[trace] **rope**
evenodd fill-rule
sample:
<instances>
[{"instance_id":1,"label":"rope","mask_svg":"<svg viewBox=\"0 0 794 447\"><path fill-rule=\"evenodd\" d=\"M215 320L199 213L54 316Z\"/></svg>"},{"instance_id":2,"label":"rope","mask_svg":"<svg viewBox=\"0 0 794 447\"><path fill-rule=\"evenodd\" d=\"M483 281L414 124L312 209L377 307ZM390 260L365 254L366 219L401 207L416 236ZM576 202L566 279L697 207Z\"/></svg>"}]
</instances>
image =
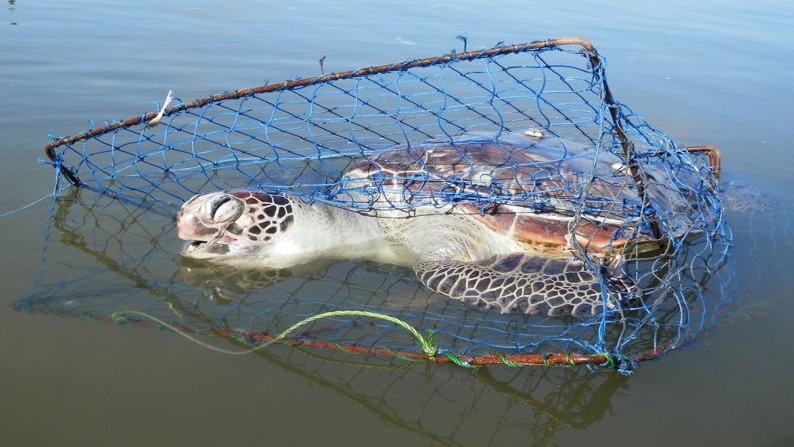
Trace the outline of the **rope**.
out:
<instances>
[{"instance_id":1,"label":"rope","mask_svg":"<svg viewBox=\"0 0 794 447\"><path fill-rule=\"evenodd\" d=\"M14 210L10 211L0 214L0 219L6 218L15 215L32 207L44 201L53 197L53 194L48 194L28 204Z\"/></svg>"},{"instance_id":2,"label":"rope","mask_svg":"<svg viewBox=\"0 0 794 447\"><path fill-rule=\"evenodd\" d=\"M123 322L126 315L138 316L152 321L163 327L168 329L196 344L214 351L232 355L241 355L257 351L284 339L301 327L321 319L347 316L373 318L393 323L407 330L418 342L424 355L431 358L437 354L438 348L433 345L433 335L432 330L426 339L413 327L400 319L387 315L374 312L362 311L333 311L321 313L304 319L291 326L269 341L259 346L243 351L232 351L219 348L199 340L191 335L175 326L147 313L136 311L122 311L113 313L110 317L117 322Z\"/></svg>"}]
</instances>

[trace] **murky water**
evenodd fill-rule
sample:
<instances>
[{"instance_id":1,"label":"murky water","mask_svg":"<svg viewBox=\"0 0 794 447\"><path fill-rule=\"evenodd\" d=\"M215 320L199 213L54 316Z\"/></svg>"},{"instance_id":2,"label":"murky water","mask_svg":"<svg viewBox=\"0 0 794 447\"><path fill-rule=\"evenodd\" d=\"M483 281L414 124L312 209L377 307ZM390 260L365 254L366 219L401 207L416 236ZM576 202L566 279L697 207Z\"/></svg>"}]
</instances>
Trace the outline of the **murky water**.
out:
<instances>
[{"instance_id":1,"label":"murky water","mask_svg":"<svg viewBox=\"0 0 794 447\"><path fill-rule=\"evenodd\" d=\"M794 53L790 46L794 7L776 2L671 2L641 6L631 2L581 2L575 7L505 2L488 8L470 0L435 4L291 2L192 2L190 8L159 1L122 7L101 1L74 3L10 0L0 14L0 135L0 172L4 181L0 212L15 209L50 193L54 175L50 166L38 163L49 132L65 137L88 128L87 121L125 118L151 110L170 88L184 98L320 73L318 60L325 55L325 71L335 71L445 53L464 44L454 36L466 34L469 49L569 35L588 37L607 58L609 81L617 98L682 144L712 144L722 148L724 171L749 177L784 200L778 212L734 217L734 250L743 314L730 319L730 325L693 345L642 367L628 379L608 370L593 374L583 369L490 368L473 371L450 366L400 363L390 367L361 367L342 355L277 347L242 357L220 355L158 330L12 310L13 303L28 296L34 283L52 284L66 272L76 276L55 284L52 295L114 289L79 277L81 265L105 266L108 278L119 277L114 258L147 254L152 240L168 223L136 212L99 229L90 214L72 214L65 227L49 228L50 200L0 221L4 291L0 319L0 439L7 445L224 445L228 444L465 445L634 445L793 445L794 431L790 424L791 318L794 281L788 278L793 240L790 220L793 156L790 152ZM340 295L362 286L403 296L416 292L399 281L366 285L366 279L382 277L364 269L337 271ZM127 275L101 305L135 293L136 277ZM84 250L84 235L109 241L101 258ZM145 278L148 272L176 270L166 263L137 265L131 270ZM146 242L118 252L117 233ZM157 240L157 250L176 251L180 243L166 237ZM100 209L107 204L83 191L79 200ZM48 231L55 232L58 243L44 244Z\"/></svg>"}]
</instances>

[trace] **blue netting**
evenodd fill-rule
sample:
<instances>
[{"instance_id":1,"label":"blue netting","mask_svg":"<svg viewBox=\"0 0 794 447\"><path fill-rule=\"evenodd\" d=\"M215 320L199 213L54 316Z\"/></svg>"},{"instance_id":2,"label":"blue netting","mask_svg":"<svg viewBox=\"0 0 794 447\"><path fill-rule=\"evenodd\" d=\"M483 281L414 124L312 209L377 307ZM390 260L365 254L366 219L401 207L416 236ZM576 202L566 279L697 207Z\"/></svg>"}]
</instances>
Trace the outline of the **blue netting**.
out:
<instances>
[{"instance_id":1,"label":"blue netting","mask_svg":"<svg viewBox=\"0 0 794 447\"><path fill-rule=\"evenodd\" d=\"M54 141L46 150L61 174L78 187L60 197L54 207L50 237L73 249L65 259L45 258L42 276L30 298L17 303L21 309L107 318L116 311L142 311L191 331L227 335L256 344L306 318L332 311L369 311L401 319L422 333L432 332L441 357L476 363L491 356L505 362L544 363L557 353L567 362L617 364L630 368L631 360L656 356L689 342L714 325L731 299L729 275L721 269L731 239L714 186L716 173L704 153L684 150L613 98L607 86L603 61L585 40L563 39L430 58L231 92L169 108L156 126L152 113ZM636 300L593 317L556 317L502 313L466 305L427 291L408 268L352 260L277 272L200 264L180 258L172 216L193 193L242 188L296 195L306 200L373 214L386 208L472 204L481 211L497 204L525 205L533 212L555 212L568 216L573 237L598 224L595 214L624 224L615 232L628 239L660 239L653 251L641 244L625 243L609 254L625 261L624 268L640 292ZM505 138L529 130L539 130L549 139L580 148L576 153L561 153L557 165L577 156L587 162L574 181L568 177L555 184L563 198L551 203L532 188L511 191L468 178L455 178L424 196L414 190L408 203L374 200L383 185L371 184L376 193L361 193L361 184L346 183L344 173L359 161L400 147L402 151L429 141L441 144L466 138ZM291 343L422 357L417 340L401 326L377 318L342 316L316 320L287 337ZM588 195L588 189L602 182L629 193L614 198ZM574 253L600 275L599 259L574 242ZM418 181L414 174L402 182Z\"/></svg>"}]
</instances>

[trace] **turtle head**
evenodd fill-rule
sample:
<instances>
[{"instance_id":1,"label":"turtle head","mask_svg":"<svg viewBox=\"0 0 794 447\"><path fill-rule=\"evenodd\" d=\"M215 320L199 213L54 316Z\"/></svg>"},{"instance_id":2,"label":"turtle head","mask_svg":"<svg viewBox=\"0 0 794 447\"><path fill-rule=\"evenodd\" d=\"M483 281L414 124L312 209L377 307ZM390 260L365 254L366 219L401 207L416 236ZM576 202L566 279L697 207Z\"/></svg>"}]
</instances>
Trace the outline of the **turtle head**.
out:
<instances>
[{"instance_id":1,"label":"turtle head","mask_svg":"<svg viewBox=\"0 0 794 447\"><path fill-rule=\"evenodd\" d=\"M289 228L294 221L292 201L284 195L266 193L262 191L230 190L197 195L184 203L176 217L177 233L179 238L188 242L182 252L183 256L196 259L244 263L268 247L277 238Z\"/></svg>"}]
</instances>

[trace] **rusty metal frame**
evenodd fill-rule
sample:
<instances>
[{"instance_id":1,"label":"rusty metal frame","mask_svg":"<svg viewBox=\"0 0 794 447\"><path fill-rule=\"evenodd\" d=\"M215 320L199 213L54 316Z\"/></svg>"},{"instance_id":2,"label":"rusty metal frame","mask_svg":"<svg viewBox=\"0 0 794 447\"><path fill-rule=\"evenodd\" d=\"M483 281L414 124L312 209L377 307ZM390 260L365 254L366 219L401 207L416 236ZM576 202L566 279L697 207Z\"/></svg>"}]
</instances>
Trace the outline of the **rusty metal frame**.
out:
<instances>
[{"instance_id":1,"label":"rusty metal frame","mask_svg":"<svg viewBox=\"0 0 794 447\"><path fill-rule=\"evenodd\" d=\"M168 116L221 101L232 100L279 91L298 89L313 85L347 79L365 77L382 73L402 71L458 61L470 61L489 58L500 55L514 54L566 46L581 46L580 53L587 57L594 76L603 86L603 100L609 111L614 133L621 146L630 173L637 187L637 192L644 206L650 205L641 168L635 159L633 145L622 126L621 106L614 98L603 74L602 60L594 46L587 40L575 36L497 47L484 50L464 52L377 66L266 85L241 89L181 104L166 110L163 115ZM638 354L631 358L617 357L606 353L589 355L566 354L562 353L543 355L539 354L510 356L486 355L471 357L449 355L429 357L425 355L407 352L395 352L384 349L336 345L329 342L281 341L286 344L336 349L363 354L395 356L408 359L473 366L494 364L521 365L597 365L619 368L630 367L630 363L656 358L671 347L660 347L657 351ZM54 140L44 148L45 154L72 185L78 187L83 184L74 172L62 165L55 151L58 147L93 138L124 128L151 122L158 116L158 111L149 113L89 130L72 136ZM688 152L707 156L714 178L718 180L720 175L720 150L712 146L694 146L681 149ZM270 342L273 338L261 333L234 334L213 332L212 335L230 338L242 338L252 345ZM663 244L662 234L655 214L651 212L647 216L654 236Z\"/></svg>"},{"instance_id":2,"label":"rusty metal frame","mask_svg":"<svg viewBox=\"0 0 794 447\"><path fill-rule=\"evenodd\" d=\"M484 50L464 52L370 67L337 73L324 74L320 76L236 90L181 104L164 111L163 116L169 116L190 109L202 107L208 104L278 91L291 90L338 80L364 77L388 72L405 71L413 68L424 67L456 61L469 61L494 57L499 55L514 54L566 46L581 46L580 53L588 58L594 77L601 82L605 101L611 117L615 134L621 145L628 170L637 187L639 197L644 207L650 207L650 202L645 191L645 182L640 168L635 159L633 145L621 125L620 104L616 102L602 73L602 61L596 49L588 40L578 37L564 37L528 43L500 46ZM55 140L45 147L44 152L71 185L78 187L83 183L76 174L60 163L54 151L58 147L99 136L121 128L125 128L144 123L153 123L158 116L158 111L149 113L89 130L72 136ZM690 152L707 153L716 179L719 179L719 150L710 146L698 146L685 149ZM661 242L663 236L654 212L649 212L648 218L653 236Z\"/></svg>"},{"instance_id":3,"label":"rusty metal frame","mask_svg":"<svg viewBox=\"0 0 794 447\"><path fill-rule=\"evenodd\" d=\"M721 172L721 152L717 147L713 146L690 146L683 149L689 153L700 154L705 154L708 158L711 172L715 180L719 183Z\"/></svg>"},{"instance_id":4,"label":"rusty metal frame","mask_svg":"<svg viewBox=\"0 0 794 447\"><path fill-rule=\"evenodd\" d=\"M364 77L388 72L405 71L413 68L424 67L458 61L467 61L490 58L499 55L519 53L572 45L580 46L589 59L595 74L601 66L601 61L596 50L589 41L578 37L565 37L522 44L506 45L483 50L449 54L437 57L432 57L358 69L344 72L326 74L316 77L292 80L279 83L241 89L181 104L165 111L163 116L168 116L190 109L202 107L211 103L236 99L283 90L292 90L338 80ZM92 129L72 136L55 140L45 147L44 152L51 162L57 163L57 156L54 151L57 147L100 136L121 128L125 128L144 123L148 123L157 117L158 112L150 112L146 114ZM73 186L81 186L82 182L76 175L64 166L59 166L60 172ZM606 98L614 119L617 115L616 107L602 77L597 75L606 88ZM620 139L626 139L622 129L618 131Z\"/></svg>"}]
</instances>

